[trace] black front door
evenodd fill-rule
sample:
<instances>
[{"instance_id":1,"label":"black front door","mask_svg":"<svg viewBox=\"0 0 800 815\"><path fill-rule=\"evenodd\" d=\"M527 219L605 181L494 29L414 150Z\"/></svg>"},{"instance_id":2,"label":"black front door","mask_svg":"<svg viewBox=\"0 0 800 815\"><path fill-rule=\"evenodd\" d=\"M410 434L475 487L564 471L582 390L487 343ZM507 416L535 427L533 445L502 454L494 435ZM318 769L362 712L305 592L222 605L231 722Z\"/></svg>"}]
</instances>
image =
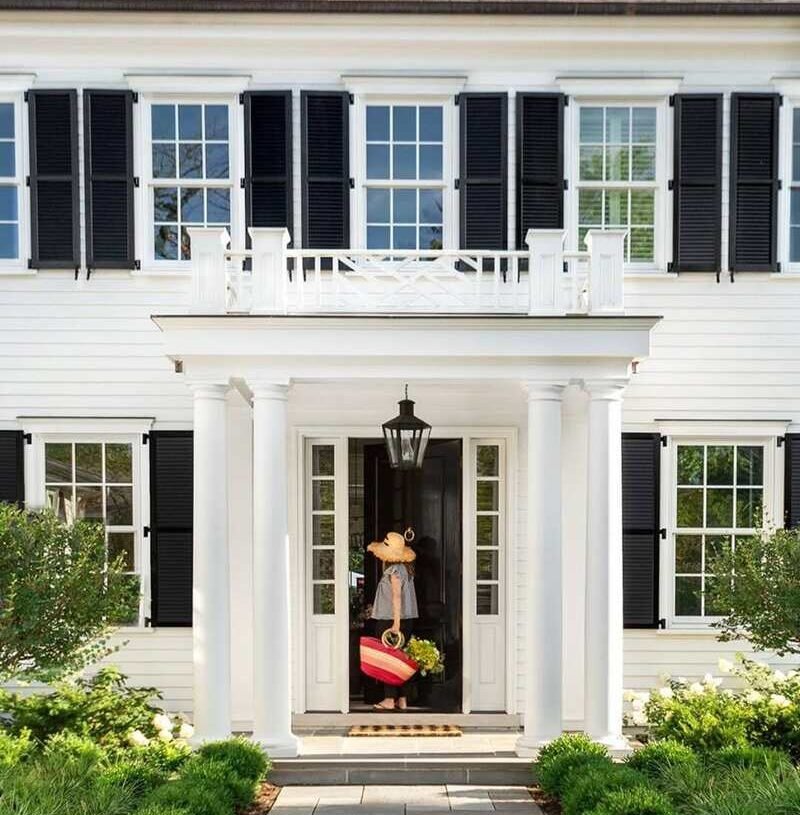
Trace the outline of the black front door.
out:
<instances>
[{"instance_id":1,"label":"black front door","mask_svg":"<svg viewBox=\"0 0 800 815\"><path fill-rule=\"evenodd\" d=\"M462 688L462 573L461 440L436 440L429 441L422 470L391 470L384 442L367 443L364 448L364 546L374 540L381 540L390 531L403 532L410 526L415 532L413 547L418 556L414 564L416 590L420 614L413 631L416 637L433 640L445 654L445 673L436 677L418 678L412 686L410 704L445 712L461 712ZM367 552L364 564L364 596L370 603L382 571L380 562ZM382 698L379 688L366 691L367 701L378 691L378 698Z\"/></svg>"}]
</instances>

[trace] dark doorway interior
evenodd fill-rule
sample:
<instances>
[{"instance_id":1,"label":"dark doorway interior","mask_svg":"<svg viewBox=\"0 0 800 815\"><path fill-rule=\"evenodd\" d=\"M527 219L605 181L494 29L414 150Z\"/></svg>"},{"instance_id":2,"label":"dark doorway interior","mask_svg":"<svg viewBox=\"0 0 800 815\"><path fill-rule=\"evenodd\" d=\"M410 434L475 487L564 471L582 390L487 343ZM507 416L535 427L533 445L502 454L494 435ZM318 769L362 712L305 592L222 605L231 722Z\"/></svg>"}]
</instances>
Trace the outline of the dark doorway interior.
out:
<instances>
[{"instance_id":1,"label":"dark doorway interior","mask_svg":"<svg viewBox=\"0 0 800 815\"><path fill-rule=\"evenodd\" d=\"M462 703L462 663L461 642L462 620L462 443L460 439L431 439L421 471L399 471L390 468L384 441L375 439L351 439L350 444L350 685L351 711L383 699L382 687L363 676L359 670L358 641L362 634L371 632L367 613L381 575L381 564L365 550L369 542L382 539L388 531L402 532L409 526L415 530L415 581L420 617L415 626L415 636L435 641L444 652L446 669L443 675L416 679L410 692L409 705L439 712L460 712Z\"/></svg>"}]
</instances>

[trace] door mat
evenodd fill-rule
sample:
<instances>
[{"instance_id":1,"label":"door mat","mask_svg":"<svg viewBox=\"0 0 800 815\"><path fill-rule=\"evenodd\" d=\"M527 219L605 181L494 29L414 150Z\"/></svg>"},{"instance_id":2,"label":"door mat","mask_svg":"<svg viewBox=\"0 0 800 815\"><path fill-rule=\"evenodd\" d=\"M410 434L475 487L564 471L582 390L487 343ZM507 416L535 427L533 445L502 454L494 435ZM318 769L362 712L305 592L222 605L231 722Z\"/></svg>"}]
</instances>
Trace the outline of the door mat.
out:
<instances>
[{"instance_id":1,"label":"door mat","mask_svg":"<svg viewBox=\"0 0 800 815\"><path fill-rule=\"evenodd\" d=\"M348 732L348 736L360 737L375 736L423 737L462 736L462 729L454 725L445 724L435 725L394 725L384 724L382 725L366 725L352 726Z\"/></svg>"}]
</instances>

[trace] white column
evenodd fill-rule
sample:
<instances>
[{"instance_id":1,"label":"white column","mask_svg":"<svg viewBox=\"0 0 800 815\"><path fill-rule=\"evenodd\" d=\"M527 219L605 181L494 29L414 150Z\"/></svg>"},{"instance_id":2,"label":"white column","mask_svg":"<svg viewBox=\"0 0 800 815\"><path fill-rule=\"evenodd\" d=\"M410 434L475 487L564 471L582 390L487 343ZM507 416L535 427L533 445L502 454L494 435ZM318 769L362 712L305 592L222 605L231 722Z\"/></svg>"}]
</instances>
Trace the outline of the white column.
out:
<instances>
[{"instance_id":1,"label":"white column","mask_svg":"<svg viewBox=\"0 0 800 815\"><path fill-rule=\"evenodd\" d=\"M227 383L199 383L192 385L194 397L194 505L193 592L194 738L197 743L229 737L231 733L229 568L227 506L227 447L226 399Z\"/></svg>"},{"instance_id":2,"label":"white column","mask_svg":"<svg viewBox=\"0 0 800 815\"><path fill-rule=\"evenodd\" d=\"M562 729L562 602L561 545L561 418L563 385L554 383L528 383L528 540L526 558L526 657L524 731L517 744L517 754L530 756L541 746L559 735Z\"/></svg>"},{"instance_id":3,"label":"white column","mask_svg":"<svg viewBox=\"0 0 800 815\"><path fill-rule=\"evenodd\" d=\"M625 749L628 745L622 734L623 700L623 617L621 475L621 411L624 383L613 381L585 382L589 397L588 498L587 517L586 610L585 728L591 737L612 749Z\"/></svg>"},{"instance_id":4,"label":"white column","mask_svg":"<svg viewBox=\"0 0 800 815\"><path fill-rule=\"evenodd\" d=\"M272 383L250 383L253 394L253 504L254 718L253 738L263 746L271 756L297 756L299 743L291 730L291 672L290 585L289 581L287 415L288 385Z\"/></svg>"}]
</instances>

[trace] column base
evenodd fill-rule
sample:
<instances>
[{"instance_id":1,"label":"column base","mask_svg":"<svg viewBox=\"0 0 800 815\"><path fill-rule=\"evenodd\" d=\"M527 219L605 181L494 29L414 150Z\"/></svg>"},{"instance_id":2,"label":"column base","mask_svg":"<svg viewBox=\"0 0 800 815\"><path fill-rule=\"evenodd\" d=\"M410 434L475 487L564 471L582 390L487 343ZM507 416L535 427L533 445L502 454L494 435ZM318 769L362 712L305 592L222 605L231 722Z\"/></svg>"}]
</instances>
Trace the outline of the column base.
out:
<instances>
[{"instance_id":1,"label":"column base","mask_svg":"<svg viewBox=\"0 0 800 815\"><path fill-rule=\"evenodd\" d=\"M201 747L209 742L224 741L232 738L233 733L229 730L227 731L221 731L217 733L201 733L195 732L189 742L190 746L194 749Z\"/></svg>"},{"instance_id":2,"label":"column base","mask_svg":"<svg viewBox=\"0 0 800 815\"><path fill-rule=\"evenodd\" d=\"M530 737L523 734L518 739L515 746L516 755L520 757L531 758L537 758L540 750L554 740L558 736L544 737Z\"/></svg>"},{"instance_id":3,"label":"column base","mask_svg":"<svg viewBox=\"0 0 800 815\"><path fill-rule=\"evenodd\" d=\"M626 756L633 752L633 750L627 737L623 735L615 735L617 734L598 737L592 737L594 741L606 747L612 757L617 758Z\"/></svg>"},{"instance_id":4,"label":"column base","mask_svg":"<svg viewBox=\"0 0 800 815\"><path fill-rule=\"evenodd\" d=\"M260 745L270 758L293 758L299 755L301 744L301 740L293 734L288 734L277 738L264 735L253 734L252 741Z\"/></svg>"}]
</instances>

